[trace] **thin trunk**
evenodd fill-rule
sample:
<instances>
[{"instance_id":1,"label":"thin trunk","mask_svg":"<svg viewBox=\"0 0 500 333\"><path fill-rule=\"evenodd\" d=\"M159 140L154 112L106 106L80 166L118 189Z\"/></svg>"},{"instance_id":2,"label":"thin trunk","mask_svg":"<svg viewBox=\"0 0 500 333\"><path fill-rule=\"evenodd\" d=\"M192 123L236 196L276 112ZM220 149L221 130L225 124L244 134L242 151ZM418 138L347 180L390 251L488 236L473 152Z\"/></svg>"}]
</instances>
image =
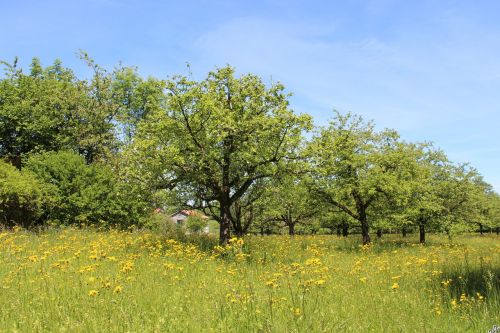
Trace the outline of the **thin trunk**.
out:
<instances>
[{"instance_id":1,"label":"thin trunk","mask_svg":"<svg viewBox=\"0 0 500 333\"><path fill-rule=\"evenodd\" d=\"M260 227L260 235L263 236L264 234L264 227Z\"/></svg>"},{"instance_id":2,"label":"thin trunk","mask_svg":"<svg viewBox=\"0 0 500 333\"><path fill-rule=\"evenodd\" d=\"M496 235L499 235L500 231L500 228L498 227L496 227Z\"/></svg>"},{"instance_id":3,"label":"thin trunk","mask_svg":"<svg viewBox=\"0 0 500 333\"><path fill-rule=\"evenodd\" d=\"M380 238L382 237L382 232L383 234L382 229L377 229L377 238L381 239Z\"/></svg>"},{"instance_id":4,"label":"thin trunk","mask_svg":"<svg viewBox=\"0 0 500 333\"><path fill-rule=\"evenodd\" d=\"M342 235L343 237L347 237L348 236L349 228L349 227L347 223L344 223L342 226Z\"/></svg>"},{"instance_id":5,"label":"thin trunk","mask_svg":"<svg viewBox=\"0 0 500 333\"><path fill-rule=\"evenodd\" d=\"M422 222L419 226L420 239L420 243L423 244L425 244L425 226Z\"/></svg>"},{"instance_id":6,"label":"thin trunk","mask_svg":"<svg viewBox=\"0 0 500 333\"><path fill-rule=\"evenodd\" d=\"M339 225L336 229L337 235L339 238L341 236L342 232L342 230L340 226Z\"/></svg>"},{"instance_id":7,"label":"thin trunk","mask_svg":"<svg viewBox=\"0 0 500 333\"><path fill-rule=\"evenodd\" d=\"M480 235L483 235L483 226L480 222L479 225L480 230L479 228L480 232Z\"/></svg>"},{"instance_id":8,"label":"thin trunk","mask_svg":"<svg viewBox=\"0 0 500 333\"><path fill-rule=\"evenodd\" d=\"M295 234L295 225L294 223L290 223L288 224L289 234L290 236L294 236Z\"/></svg>"},{"instance_id":9,"label":"thin trunk","mask_svg":"<svg viewBox=\"0 0 500 333\"><path fill-rule=\"evenodd\" d=\"M238 200L237 199L233 205L234 207L234 212L232 216L233 218L233 229L236 236L237 237L242 237L245 233L245 232L242 221L242 210Z\"/></svg>"},{"instance_id":10,"label":"thin trunk","mask_svg":"<svg viewBox=\"0 0 500 333\"><path fill-rule=\"evenodd\" d=\"M402 237L406 237L407 235L407 228L404 226L402 229Z\"/></svg>"}]
</instances>

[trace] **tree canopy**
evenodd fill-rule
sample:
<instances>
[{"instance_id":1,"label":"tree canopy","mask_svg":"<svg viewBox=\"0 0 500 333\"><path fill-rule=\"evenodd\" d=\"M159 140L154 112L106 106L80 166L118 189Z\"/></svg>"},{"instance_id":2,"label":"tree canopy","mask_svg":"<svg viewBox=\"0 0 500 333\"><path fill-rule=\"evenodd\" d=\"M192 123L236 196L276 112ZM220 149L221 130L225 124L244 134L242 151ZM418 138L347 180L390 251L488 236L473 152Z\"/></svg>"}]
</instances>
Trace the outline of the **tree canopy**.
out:
<instances>
[{"instance_id":1,"label":"tree canopy","mask_svg":"<svg viewBox=\"0 0 500 333\"><path fill-rule=\"evenodd\" d=\"M294 112L290 105L290 95L281 83L268 83L254 74L237 75L231 66L216 69L199 81L190 76L174 75L164 79L140 76L138 68L120 64L111 70L102 67L83 51L79 56L88 68L88 76L81 78L58 60L45 68L36 57L25 73L16 60L3 63L4 75L0 79L0 155L1 163L0 196L0 223L5 226L86 223L125 227L144 224L154 210L174 211L184 208L201 210L218 222L220 243L225 245L232 235L241 236L249 232L287 232L294 235L298 225L301 232L337 232L345 235L361 232L363 244L371 242L370 231L376 228L379 238L386 231L419 231L422 243L428 230L450 234L478 229L480 233L500 229L500 197L472 166L451 161L430 143L407 142L393 129L377 130L374 123L354 114L334 113L327 126L315 127L311 116Z\"/></svg>"},{"instance_id":2,"label":"tree canopy","mask_svg":"<svg viewBox=\"0 0 500 333\"><path fill-rule=\"evenodd\" d=\"M232 208L255 187L258 180L274 177L285 169L288 161L296 157L296 147L300 144L303 130L311 129L311 118L307 115L297 115L290 110L288 96L280 83L267 88L260 78L254 75L246 75L235 79L233 67L225 67L210 73L206 79L199 82L191 80L187 77L177 76L166 82L167 100L165 107L159 108L141 124L132 148L140 164L143 158L161 161L154 170L158 187L171 188L176 186L191 194L191 205L208 211L220 224L220 234L221 244L229 241L231 221L237 220Z\"/></svg>"}]
</instances>

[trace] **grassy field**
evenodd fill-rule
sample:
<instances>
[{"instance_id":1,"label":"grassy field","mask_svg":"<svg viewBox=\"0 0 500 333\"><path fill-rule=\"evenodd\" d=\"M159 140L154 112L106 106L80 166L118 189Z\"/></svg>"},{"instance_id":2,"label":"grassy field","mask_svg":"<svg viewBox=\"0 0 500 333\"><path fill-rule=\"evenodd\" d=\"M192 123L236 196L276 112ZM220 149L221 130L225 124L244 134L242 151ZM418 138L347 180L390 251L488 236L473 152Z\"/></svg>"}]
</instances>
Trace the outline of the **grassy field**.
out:
<instances>
[{"instance_id":1,"label":"grassy field","mask_svg":"<svg viewBox=\"0 0 500 333\"><path fill-rule=\"evenodd\" d=\"M486 332L500 322L500 244L498 236L461 236L449 241L446 237L430 236L428 246L415 245L412 236L404 241L398 236L384 236L384 240L369 247L359 247L357 236L346 240L332 236L297 236L293 238L282 236L252 237L233 241L230 247L203 251L193 245L187 245L150 233L66 229L61 231L51 231L37 235L21 231L0 233L0 332L418 332Z\"/></svg>"}]
</instances>

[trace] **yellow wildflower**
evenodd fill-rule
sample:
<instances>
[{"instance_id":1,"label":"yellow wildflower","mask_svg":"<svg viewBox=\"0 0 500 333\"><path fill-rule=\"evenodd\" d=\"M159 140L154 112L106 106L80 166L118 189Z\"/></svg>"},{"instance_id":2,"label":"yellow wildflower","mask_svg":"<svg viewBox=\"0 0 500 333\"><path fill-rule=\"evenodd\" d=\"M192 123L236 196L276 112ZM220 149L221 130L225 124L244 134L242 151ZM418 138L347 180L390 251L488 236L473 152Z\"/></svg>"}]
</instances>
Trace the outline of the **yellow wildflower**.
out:
<instances>
[{"instance_id":1,"label":"yellow wildflower","mask_svg":"<svg viewBox=\"0 0 500 333\"><path fill-rule=\"evenodd\" d=\"M88 294L88 296L93 297L97 296L99 293L99 291L97 290L90 290Z\"/></svg>"}]
</instances>

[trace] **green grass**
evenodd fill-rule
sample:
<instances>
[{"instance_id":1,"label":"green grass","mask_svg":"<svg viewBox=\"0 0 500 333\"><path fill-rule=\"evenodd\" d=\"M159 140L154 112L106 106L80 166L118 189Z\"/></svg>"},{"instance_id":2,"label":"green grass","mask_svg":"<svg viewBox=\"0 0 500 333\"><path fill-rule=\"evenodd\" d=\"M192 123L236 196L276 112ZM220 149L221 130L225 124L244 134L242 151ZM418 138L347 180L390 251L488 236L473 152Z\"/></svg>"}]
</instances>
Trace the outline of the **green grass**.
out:
<instances>
[{"instance_id":1,"label":"green grass","mask_svg":"<svg viewBox=\"0 0 500 333\"><path fill-rule=\"evenodd\" d=\"M451 244L447 238L431 235L427 246L416 245L416 239L388 235L371 247L360 247L356 236L346 240L335 236L279 236L249 237L226 248L201 251L198 247L167 240L154 233L80 230L67 229L60 231L50 231L36 235L21 231L0 233L0 332L288 332L486 332L500 322L500 248L498 236L490 235L482 237L474 235L456 237Z\"/></svg>"}]
</instances>

